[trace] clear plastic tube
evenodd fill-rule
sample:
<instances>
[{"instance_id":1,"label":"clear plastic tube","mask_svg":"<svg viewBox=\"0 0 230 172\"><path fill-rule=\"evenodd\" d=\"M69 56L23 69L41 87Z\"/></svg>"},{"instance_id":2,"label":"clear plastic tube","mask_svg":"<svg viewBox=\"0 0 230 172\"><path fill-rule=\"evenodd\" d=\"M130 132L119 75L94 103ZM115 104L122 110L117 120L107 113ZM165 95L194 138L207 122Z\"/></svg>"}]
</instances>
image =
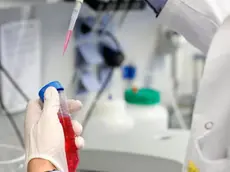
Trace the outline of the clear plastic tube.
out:
<instances>
[{"instance_id":1,"label":"clear plastic tube","mask_svg":"<svg viewBox=\"0 0 230 172\"><path fill-rule=\"evenodd\" d=\"M58 115L60 122L62 125L64 133L65 139L65 145L66 157L68 165L68 172L76 172L77 167L79 163L79 158L77 148L75 142L75 135L71 120L71 118L68 111L67 100L64 91L59 91L60 107L60 111L59 109Z\"/></svg>"},{"instance_id":2,"label":"clear plastic tube","mask_svg":"<svg viewBox=\"0 0 230 172\"><path fill-rule=\"evenodd\" d=\"M83 2L83 0L80 0L76 1L76 4L71 17L69 27L66 35L63 51L63 57L66 51L71 37L74 29L74 27L76 23L76 21L78 17L81 7L81 6Z\"/></svg>"}]
</instances>

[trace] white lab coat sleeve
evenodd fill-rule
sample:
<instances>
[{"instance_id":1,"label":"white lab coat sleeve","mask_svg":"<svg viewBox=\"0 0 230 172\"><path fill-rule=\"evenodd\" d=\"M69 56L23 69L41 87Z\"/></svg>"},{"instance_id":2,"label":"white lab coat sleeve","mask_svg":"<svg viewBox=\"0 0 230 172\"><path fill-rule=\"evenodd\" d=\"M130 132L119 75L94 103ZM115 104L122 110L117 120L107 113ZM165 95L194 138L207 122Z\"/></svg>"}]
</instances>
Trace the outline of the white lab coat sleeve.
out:
<instances>
[{"instance_id":1,"label":"white lab coat sleeve","mask_svg":"<svg viewBox=\"0 0 230 172\"><path fill-rule=\"evenodd\" d=\"M168 1L158 17L158 20L160 23L165 25L177 32L181 34L192 44L206 54L207 52L213 37L220 25L228 14L230 14L230 8L225 10L223 7L225 3L226 4L230 5L230 0L168 0Z\"/></svg>"},{"instance_id":2,"label":"white lab coat sleeve","mask_svg":"<svg viewBox=\"0 0 230 172\"><path fill-rule=\"evenodd\" d=\"M196 101L193 117L193 121L191 134L185 164L182 172L186 172L190 162L198 168L200 172L230 172L230 157L229 153L230 143L230 76L229 78L230 70L230 42L225 38L230 38L230 15L220 28L214 37L209 50L204 71Z\"/></svg>"}]
</instances>

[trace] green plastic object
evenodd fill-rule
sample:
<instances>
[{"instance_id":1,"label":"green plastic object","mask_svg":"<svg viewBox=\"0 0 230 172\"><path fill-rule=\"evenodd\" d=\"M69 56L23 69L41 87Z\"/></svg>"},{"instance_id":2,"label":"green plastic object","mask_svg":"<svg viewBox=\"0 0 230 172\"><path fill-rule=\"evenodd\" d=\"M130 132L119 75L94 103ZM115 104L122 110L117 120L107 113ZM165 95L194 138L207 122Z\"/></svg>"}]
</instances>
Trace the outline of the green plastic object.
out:
<instances>
[{"instance_id":1,"label":"green plastic object","mask_svg":"<svg viewBox=\"0 0 230 172\"><path fill-rule=\"evenodd\" d=\"M125 99L127 103L139 105L152 105L159 104L160 102L160 92L156 90L147 88L143 88L136 91L135 91L132 89L127 89L125 92Z\"/></svg>"}]
</instances>

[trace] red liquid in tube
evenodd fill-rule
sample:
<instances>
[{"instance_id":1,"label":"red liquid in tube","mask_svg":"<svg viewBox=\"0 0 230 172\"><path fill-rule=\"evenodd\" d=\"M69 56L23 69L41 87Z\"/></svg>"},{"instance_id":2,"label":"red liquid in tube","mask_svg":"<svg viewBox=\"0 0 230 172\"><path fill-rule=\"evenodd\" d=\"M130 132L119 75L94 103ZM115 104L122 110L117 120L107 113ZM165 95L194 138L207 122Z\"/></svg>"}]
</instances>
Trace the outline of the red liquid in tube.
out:
<instances>
[{"instance_id":1,"label":"red liquid in tube","mask_svg":"<svg viewBox=\"0 0 230 172\"><path fill-rule=\"evenodd\" d=\"M77 167L79 163L79 159L77 147L75 143L75 132L74 132L71 120L71 117L67 114L61 114L59 111L58 115L60 122L62 125L64 133L65 139L65 146L66 156L68 167L68 172L76 172Z\"/></svg>"}]
</instances>

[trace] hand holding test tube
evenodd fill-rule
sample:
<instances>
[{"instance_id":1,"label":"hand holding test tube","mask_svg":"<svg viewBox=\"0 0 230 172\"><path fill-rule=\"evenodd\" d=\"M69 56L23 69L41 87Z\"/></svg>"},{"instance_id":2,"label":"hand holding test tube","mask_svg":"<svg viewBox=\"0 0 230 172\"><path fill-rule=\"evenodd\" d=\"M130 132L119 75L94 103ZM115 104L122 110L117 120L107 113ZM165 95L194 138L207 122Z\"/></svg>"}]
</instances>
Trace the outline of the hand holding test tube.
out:
<instances>
[{"instance_id":1,"label":"hand holding test tube","mask_svg":"<svg viewBox=\"0 0 230 172\"><path fill-rule=\"evenodd\" d=\"M46 85L40 92L40 99L35 100L31 100L27 107L24 129L25 155L25 160L26 170L28 166L33 169L30 162L34 159L41 159L45 160L53 165L58 170L65 172L69 171L70 158L67 159L67 154L69 158L72 157L74 153L76 155L76 151L71 154L67 151L66 144L66 138L65 133L61 124L60 119L57 114L65 110L60 111L60 106L62 106L60 102L59 94L55 85L52 85L56 82ZM70 143L76 143L72 147L80 149L84 146L84 139L80 135L82 131L82 126L76 121L72 120L72 122L68 121L70 125L68 126L72 126L71 131L70 134L74 135L74 140L73 137L67 139L73 142ZM81 102L76 100L67 100L66 106L70 114L80 110L82 106ZM42 166L45 172L53 169L46 169ZM63 88L59 91L63 92ZM76 167L75 163L72 167ZM70 119L70 116L65 117ZM76 157L72 159L76 160ZM77 161L71 161L74 163Z\"/></svg>"},{"instance_id":2,"label":"hand holding test tube","mask_svg":"<svg viewBox=\"0 0 230 172\"><path fill-rule=\"evenodd\" d=\"M78 152L77 147L75 143L75 134L74 129L72 125L71 117L69 115L67 100L64 93L64 89L61 84L57 81L55 81L46 85L39 91L39 95L40 99L44 102L44 94L47 88L52 87L53 87L57 90L59 95L60 107L58 113L57 112L58 117L63 129L65 140L65 148L66 158L68 166L68 172L76 172L77 167L79 162Z\"/></svg>"}]
</instances>

